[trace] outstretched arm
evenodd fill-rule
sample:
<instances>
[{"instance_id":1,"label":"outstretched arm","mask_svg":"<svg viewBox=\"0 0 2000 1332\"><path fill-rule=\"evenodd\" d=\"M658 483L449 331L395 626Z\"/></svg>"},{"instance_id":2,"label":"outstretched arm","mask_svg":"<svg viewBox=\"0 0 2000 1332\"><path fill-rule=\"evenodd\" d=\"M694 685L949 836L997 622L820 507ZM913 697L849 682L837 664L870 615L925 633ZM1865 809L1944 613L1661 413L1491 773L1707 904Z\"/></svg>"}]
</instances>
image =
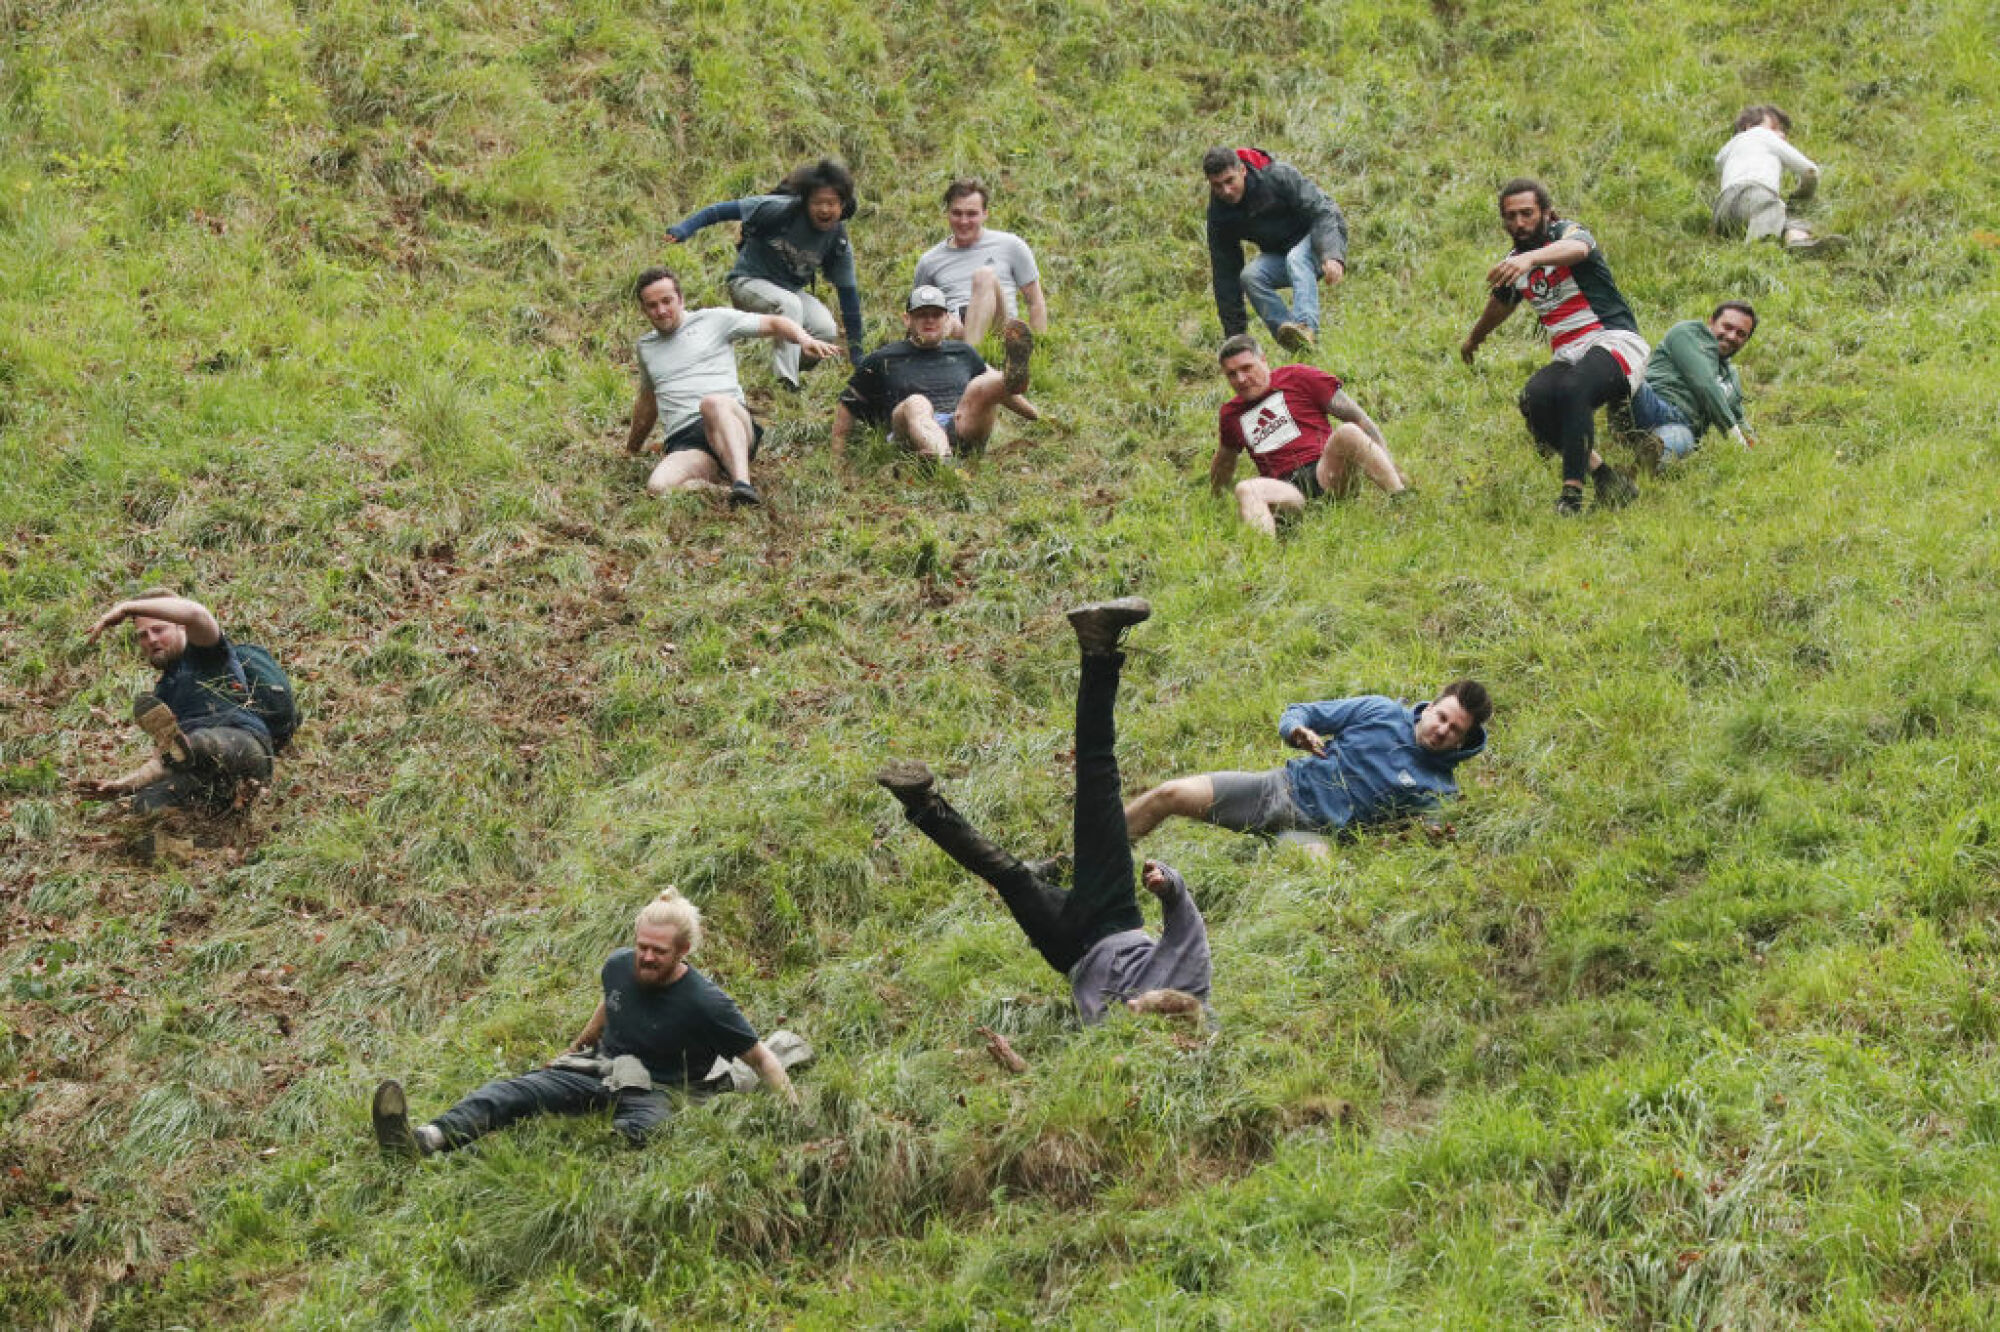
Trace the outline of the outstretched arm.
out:
<instances>
[{"instance_id":1,"label":"outstretched arm","mask_svg":"<svg viewBox=\"0 0 2000 1332\"><path fill-rule=\"evenodd\" d=\"M657 402L651 380L642 371L637 396L632 412L630 427L625 447L627 453L636 454L644 448L647 439L658 420Z\"/></svg>"},{"instance_id":2,"label":"outstretched arm","mask_svg":"<svg viewBox=\"0 0 2000 1332\"><path fill-rule=\"evenodd\" d=\"M1045 295L1042 283L1038 280L1020 286L1019 292L1026 309L1026 319L1032 330L1039 334L1046 331L1048 318Z\"/></svg>"},{"instance_id":3,"label":"outstretched arm","mask_svg":"<svg viewBox=\"0 0 2000 1332\"><path fill-rule=\"evenodd\" d=\"M1360 406L1343 390L1337 390L1332 396L1326 407L1327 412L1337 420L1357 425L1378 445L1386 449L1386 441L1378 426Z\"/></svg>"},{"instance_id":4,"label":"outstretched arm","mask_svg":"<svg viewBox=\"0 0 2000 1332\"><path fill-rule=\"evenodd\" d=\"M698 211L667 229L667 241L671 244L683 242L703 228L721 221L740 221L742 216L741 200L728 200L711 205Z\"/></svg>"},{"instance_id":5,"label":"outstretched arm","mask_svg":"<svg viewBox=\"0 0 2000 1332\"><path fill-rule=\"evenodd\" d=\"M858 288L850 282L846 285L835 284L836 292L843 332L848 344L848 356L851 365L858 367L864 355L864 324Z\"/></svg>"},{"instance_id":6,"label":"outstretched arm","mask_svg":"<svg viewBox=\"0 0 2000 1332\"><path fill-rule=\"evenodd\" d=\"M1212 459L1209 474L1212 495L1219 495L1232 483L1235 474L1240 451L1219 446Z\"/></svg>"},{"instance_id":7,"label":"outstretched arm","mask_svg":"<svg viewBox=\"0 0 2000 1332\"><path fill-rule=\"evenodd\" d=\"M797 1108L800 1104L800 1098L786 1071L777 1059L760 1040L741 1056L743 1062L753 1069L766 1087L783 1098L790 1107Z\"/></svg>"},{"instance_id":8,"label":"outstretched arm","mask_svg":"<svg viewBox=\"0 0 2000 1332\"><path fill-rule=\"evenodd\" d=\"M81 779L73 783L72 790L87 799L110 799L133 792L167 776L169 772L161 758L155 757L123 777L102 780L92 779Z\"/></svg>"},{"instance_id":9,"label":"outstretched arm","mask_svg":"<svg viewBox=\"0 0 2000 1332\"><path fill-rule=\"evenodd\" d=\"M759 334L765 338L790 342L800 347L809 354L820 359L828 359L840 356L840 349L836 346L813 337L797 322L786 316L763 316Z\"/></svg>"},{"instance_id":10,"label":"outstretched arm","mask_svg":"<svg viewBox=\"0 0 2000 1332\"><path fill-rule=\"evenodd\" d=\"M143 617L176 623L186 627L188 643L200 647L213 646L222 639L222 631L215 617L205 606L188 598L169 596L120 601L98 619L87 634L88 641L94 642L107 630L133 617Z\"/></svg>"},{"instance_id":11,"label":"outstretched arm","mask_svg":"<svg viewBox=\"0 0 2000 1332\"><path fill-rule=\"evenodd\" d=\"M1487 304L1460 348L1461 359L1468 365L1473 365L1477 348L1493 330L1506 320L1513 311L1515 303L1506 301L1497 295L1489 294Z\"/></svg>"},{"instance_id":12,"label":"outstretched arm","mask_svg":"<svg viewBox=\"0 0 2000 1332\"><path fill-rule=\"evenodd\" d=\"M606 1008L601 1000L592 1016L580 1031L571 1045L571 1050L579 1051L596 1046L602 1036L606 1023Z\"/></svg>"}]
</instances>

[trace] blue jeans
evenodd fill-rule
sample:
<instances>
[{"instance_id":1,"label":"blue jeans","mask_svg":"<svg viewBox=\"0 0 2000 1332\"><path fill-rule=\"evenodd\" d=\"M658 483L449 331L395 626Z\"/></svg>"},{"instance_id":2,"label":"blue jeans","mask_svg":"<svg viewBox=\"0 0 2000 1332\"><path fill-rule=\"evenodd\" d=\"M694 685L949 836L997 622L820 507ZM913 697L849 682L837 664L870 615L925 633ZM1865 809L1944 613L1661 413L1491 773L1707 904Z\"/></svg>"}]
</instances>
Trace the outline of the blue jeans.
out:
<instances>
[{"instance_id":1,"label":"blue jeans","mask_svg":"<svg viewBox=\"0 0 2000 1332\"><path fill-rule=\"evenodd\" d=\"M675 1107L664 1090L609 1092L597 1076L570 1070L542 1068L514 1078L491 1082L474 1091L434 1121L451 1149L460 1147L483 1135L527 1117L542 1114L574 1115L611 1110L614 1129L635 1145L674 1113Z\"/></svg>"},{"instance_id":2,"label":"blue jeans","mask_svg":"<svg viewBox=\"0 0 2000 1332\"><path fill-rule=\"evenodd\" d=\"M1697 434L1691 421L1675 406L1652 389L1650 384L1642 384L1629 403L1634 424L1652 433L1659 439L1668 458L1676 460L1688 457L1697 447Z\"/></svg>"},{"instance_id":3,"label":"blue jeans","mask_svg":"<svg viewBox=\"0 0 2000 1332\"><path fill-rule=\"evenodd\" d=\"M1319 326L1319 305L1317 295L1320 261L1309 235L1286 253L1264 252L1246 264L1241 275L1242 287L1252 306L1274 335L1279 325L1286 322L1296 322L1317 333ZM1289 308L1277 293L1280 288L1290 288L1294 302Z\"/></svg>"}]
</instances>

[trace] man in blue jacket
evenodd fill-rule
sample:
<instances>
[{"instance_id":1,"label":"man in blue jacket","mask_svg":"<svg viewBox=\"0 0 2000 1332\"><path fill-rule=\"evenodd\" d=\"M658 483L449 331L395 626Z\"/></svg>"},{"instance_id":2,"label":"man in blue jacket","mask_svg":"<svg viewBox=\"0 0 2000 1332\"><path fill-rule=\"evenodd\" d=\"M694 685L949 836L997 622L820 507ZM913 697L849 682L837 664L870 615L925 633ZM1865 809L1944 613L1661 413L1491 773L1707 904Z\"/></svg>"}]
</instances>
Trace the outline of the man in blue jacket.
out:
<instances>
[{"instance_id":1,"label":"man in blue jacket","mask_svg":"<svg viewBox=\"0 0 2000 1332\"><path fill-rule=\"evenodd\" d=\"M1275 835L1285 833L1336 833L1434 808L1443 798L1455 795L1454 767L1482 751L1492 707L1486 687L1468 678L1448 685L1433 702L1411 706L1380 695L1289 706L1279 720L1283 742L1308 754L1268 772L1216 772L1174 779L1149 790L1125 807L1129 838L1137 840L1171 815L1200 819L1235 831Z\"/></svg>"},{"instance_id":2,"label":"man in blue jacket","mask_svg":"<svg viewBox=\"0 0 2000 1332\"><path fill-rule=\"evenodd\" d=\"M1286 349L1296 351L1315 346L1319 325L1318 282L1337 285L1345 275L1348 237L1344 215L1328 196L1294 167L1258 149L1216 147L1207 151L1202 162L1210 193L1206 223L1214 296L1225 338L1246 332L1245 295L1276 339ZM1261 252L1246 265L1242 248L1247 241ZM1287 287L1293 295L1289 308L1277 292Z\"/></svg>"}]
</instances>

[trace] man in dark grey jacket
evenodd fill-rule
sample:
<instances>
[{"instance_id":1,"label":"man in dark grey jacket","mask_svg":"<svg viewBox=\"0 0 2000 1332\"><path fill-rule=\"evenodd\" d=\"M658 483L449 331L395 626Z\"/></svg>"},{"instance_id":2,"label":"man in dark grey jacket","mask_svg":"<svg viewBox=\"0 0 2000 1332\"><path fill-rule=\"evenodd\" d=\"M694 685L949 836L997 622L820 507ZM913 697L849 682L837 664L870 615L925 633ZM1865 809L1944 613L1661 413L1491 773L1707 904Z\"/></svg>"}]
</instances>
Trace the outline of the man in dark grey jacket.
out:
<instances>
[{"instance_id":1,"label":"man in dark grey jacket","mask_svg":"<svg viewBox=\"0 0 2000 1332\"><path fill-rule=\"evenodd\" d=\"M1141 881L1162 903L1163 929L1157 942L1142 930L1143 919L1134 890L1134 868L1121 801L1113 714L1123 655L1117 650L1120 632L1151 614L1144 600L1129 598L1076 608L1068 614L1081 649L1081 676L1076 703L1076 781L1073 886L1066 892L977 832L936 790L930 770L920 762L898 761L885 766L876 779L902 802L908 820L960 864L991 883L1045 962L1068 978L1079 1017L1088 1025L1101 1020L1110 1004L1121 1001L1134 1012L1188 1013L1206 1001L1210 988L1210 954L1204 923L1180 874L1163 865L1146 861Z\"/></svg>"},{"instance_id":2,"label":"man in dark grey jacket","mask_svg":"<svg viewBox=\"0 0 2000 1332\"><path fill-rule=\"evenodd\" d=\"M1294 351L1315 346L1319 326L1318 281L1336 285L1344 278L1348 236L1346 223L1338 206L1295 168L1258 149L1217 147L1206 151L1202 161L1210 192L1206 224L1215 300L1225 338L1246 332L1245 295L1281 346ZM1246 265L1242 247L1246 240L1259 248L1260 254ZM1277 291L1289 287L1293 303L1288 307Z\"/></svg>"}]
</instances>

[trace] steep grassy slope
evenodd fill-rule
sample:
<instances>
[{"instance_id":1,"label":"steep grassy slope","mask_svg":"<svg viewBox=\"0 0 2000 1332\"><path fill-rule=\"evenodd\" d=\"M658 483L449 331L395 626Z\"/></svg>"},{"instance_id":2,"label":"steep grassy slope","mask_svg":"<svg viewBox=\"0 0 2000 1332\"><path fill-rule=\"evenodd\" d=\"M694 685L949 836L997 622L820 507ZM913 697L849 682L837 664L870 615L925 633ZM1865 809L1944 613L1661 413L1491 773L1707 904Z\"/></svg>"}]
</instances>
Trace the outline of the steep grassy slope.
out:
<instances>
[{"instance_id":1,"label":"steep grassy slope","mask_svg":"<svg viewBox=\"0 0 2000 1332\"><path fill-rule=\"evenodd\" d=\"M867 5L0 3L9 41L0 70L0 809L0 1314L17 1326L906 1325L1991 1325L2000 1237L2000 872L1995 649L1997 25L1983 4L1448 4ZM994 221L1037 245L1054 307L1034 395L1049 413L959 480L914 475L879 445L836 474L823 446L835 375L790 398L744 358L768 422L765 513L647 500L621 442L639 320L626 288L668 221L825 151L856 167L867 203L853 227L875 341L959 171L996 182ZM1484 676L1501 709L1448 845L1383 835L1318 863L1210 830L1165 829L1146 846L1189 874L1214 931L1221 1034L1198 1047L1130 1022L1084 1032L993 901L905 828L867 775L890 754L929 757L968 812L1022 849L1053 848L1066 824L1071 662L1061 607L1126 590L1151 596L1120 716L1128 787L1186 770L1276 763L1273 720L1286 701ZM1600 234L1649 334L1740 294L1765 315L1743 362L1765 448L1710 447L1624 513L1560 525L1511 400L1542 354L1518 318L1467 371L1454 355L1500 243L1490 189L1527 169ZM1382 421L1421 498L1320 508L1275 547L1242 534L1202 485L1218 398L1195 161L1214 140L1257 142L1301 163L1349 209L1356 252L1320 357ZM362 1111L375 1078L404 1075L421 1110L549 1055L590 1011L595 967L648 894L673 882L705 904L715 931L705 959L762 1028L795 1025L821 1046L802 1123L754 1095L687 1113L640 1155L592 1123L536 1125L408 1173L375 1158ZM296 668L313 718L245 845L144 866L61 783L132 762L137 659L81 640L104 603L158 580L178 582ZM1830 179L1816 219L1856 239L1846 260L1812 267L1705 236L1709 159L1737 105L1781 101ZM714 232L671 254L697 301L721 300L728 242ZM978 1050L977 1024L1008 1031L1031 1070L1004 1076Z\"/></svg>"}]
</instances>

